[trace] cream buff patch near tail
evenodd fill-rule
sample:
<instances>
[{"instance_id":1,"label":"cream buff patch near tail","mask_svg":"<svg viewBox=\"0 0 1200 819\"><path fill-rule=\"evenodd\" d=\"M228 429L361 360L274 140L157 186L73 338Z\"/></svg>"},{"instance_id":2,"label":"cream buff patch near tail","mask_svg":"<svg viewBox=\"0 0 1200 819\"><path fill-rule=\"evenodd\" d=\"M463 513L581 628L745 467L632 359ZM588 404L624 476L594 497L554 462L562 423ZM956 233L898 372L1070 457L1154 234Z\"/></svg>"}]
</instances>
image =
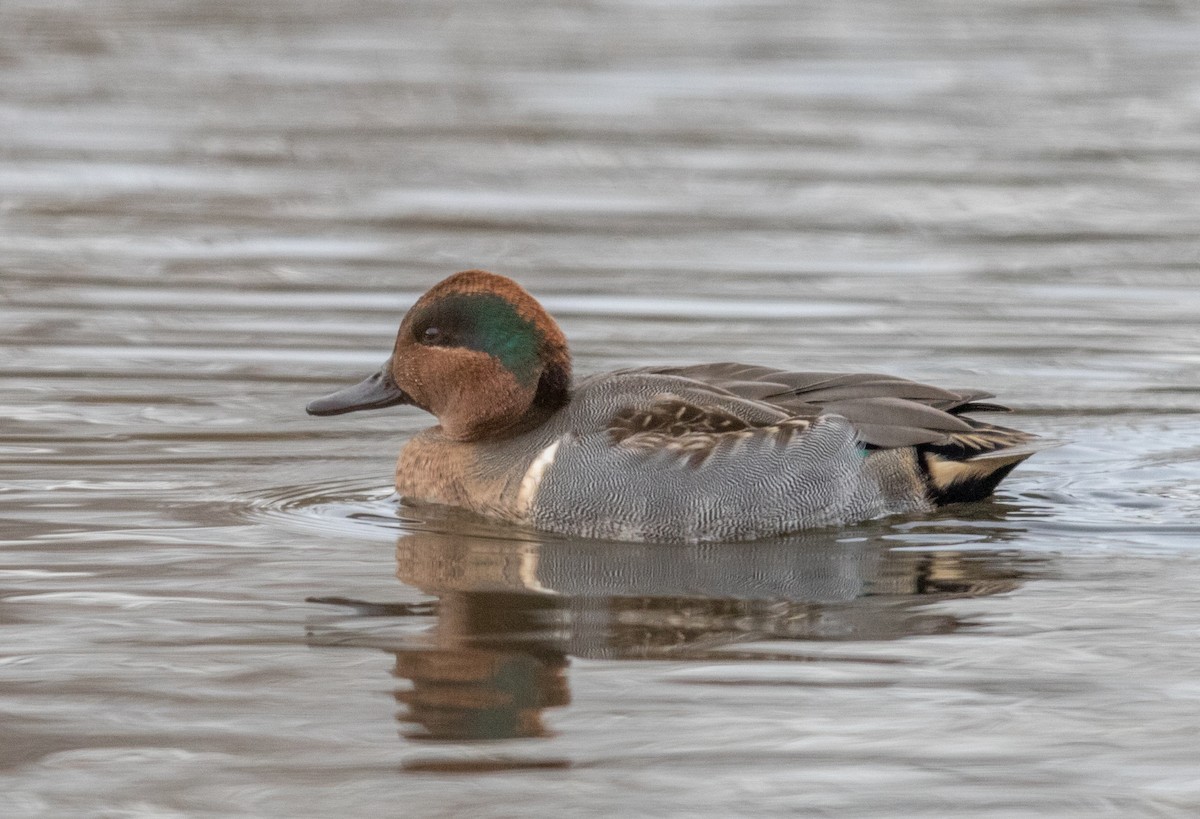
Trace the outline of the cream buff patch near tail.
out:
<instances>
[{"instance_id":1,"label":"cream buff patch near tail","mask_svg":"<svg viewBox=\"0 0 1200 819\"><path fill-rule=\"evenodd\" d=\"M986 481L992 474L1005 467L1014 465L1028 458L1043 447L1025 446L999 450L963 460L947 459L932 453L925 456L925 463L934 486L943 491L957 484L974 481Z\"/></svg>"}]
</instances>

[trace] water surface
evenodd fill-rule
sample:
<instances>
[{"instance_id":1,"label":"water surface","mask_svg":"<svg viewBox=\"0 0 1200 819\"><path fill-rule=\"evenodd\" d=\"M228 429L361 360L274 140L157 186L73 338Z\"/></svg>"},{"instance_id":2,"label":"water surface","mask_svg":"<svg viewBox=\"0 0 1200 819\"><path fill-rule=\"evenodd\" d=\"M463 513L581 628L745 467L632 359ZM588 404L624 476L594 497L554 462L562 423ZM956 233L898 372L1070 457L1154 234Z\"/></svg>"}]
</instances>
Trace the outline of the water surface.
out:
<instances>
[{"instance_id":1,"label":"water surface","mask_svg":"<svg viewBox=\"0 0 1200 819\"><path fill-rule=\"evenodd\" d=\"M178 3L17 0L0 11L0 814L4 816L659 815L1189 816L1200 810L1200 332L1200 18L1185 4L740 3ZM305 401L367 374L385 358L402 311L436 279L471 266L515 275L561 319L581 374L630 365L730 360L815 369L887 372L945 385L989 388L1021 411L1007 422L1062 442L1014 472L993 502L747 545L659 546L572 541L399 506L388 489L395 450L429 420L410 408L324 420L303 415Z\"/></svg>"}]
</instances>

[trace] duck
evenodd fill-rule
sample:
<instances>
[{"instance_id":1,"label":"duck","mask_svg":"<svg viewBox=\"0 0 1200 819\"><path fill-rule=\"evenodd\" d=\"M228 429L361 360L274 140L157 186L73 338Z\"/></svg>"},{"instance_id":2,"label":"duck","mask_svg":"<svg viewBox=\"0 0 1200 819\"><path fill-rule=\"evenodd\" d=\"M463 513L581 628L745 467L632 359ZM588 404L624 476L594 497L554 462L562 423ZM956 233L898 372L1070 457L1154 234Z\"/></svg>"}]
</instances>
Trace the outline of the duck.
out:
<instances>
[{"instance_id":1,"label":"duck","mask_svg":"<svg viewBox=\"0 0 1200 819\"><path fill-rule=\"evenodd\" d=\"M468 270L446 277L421 296L403 318L389 359L367 379L310 402L306 411L315 417L409 405L432 414L438 423L408 439L396 462L395 488L405 503L459 507L486 518L556 534L592 539L684 542L753 540L822 527L845 526L884 516L925 513L946 505L984 500L1011 471L1039 448L1033 434L975 419L969 413L1009 411L977 389L946 389L888 375L795 371L729 362L636 367L574 379L566 335L540 303L513 279L483 270Z\"/></svg>"}]
</instances>

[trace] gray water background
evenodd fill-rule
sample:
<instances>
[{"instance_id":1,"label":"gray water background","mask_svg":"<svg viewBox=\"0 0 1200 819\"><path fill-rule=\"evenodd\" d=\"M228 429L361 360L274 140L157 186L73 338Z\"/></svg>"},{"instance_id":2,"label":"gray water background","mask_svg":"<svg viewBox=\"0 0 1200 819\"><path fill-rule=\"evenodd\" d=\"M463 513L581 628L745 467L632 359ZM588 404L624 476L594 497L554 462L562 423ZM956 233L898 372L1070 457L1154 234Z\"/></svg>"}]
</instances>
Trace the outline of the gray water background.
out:
<instances>
[{"instance_id":1,"label":"gray water background","mask_svg":"<svg viewBox=\"0 0 1200 819\"><path fill-rule=\"evenodd\" d=\"M1200 8L1177 2L483 2L171 2L4 0L0 12L0 809L3 817L315 816L1194 816L1200 803ZM403 309L436 279L469 266L516 276L561 319L581 373L629 365L730 359L798 368L880 372L993 391L1021 411L1006 422L1063 442L1013 473L993 502L758 544L706 548L601 544L535 536L398 505L388 492L395 450L429 419L412 409L317 420L302 414L305 401L368 373L384 359Z\"/></svg>"}]
</instances>

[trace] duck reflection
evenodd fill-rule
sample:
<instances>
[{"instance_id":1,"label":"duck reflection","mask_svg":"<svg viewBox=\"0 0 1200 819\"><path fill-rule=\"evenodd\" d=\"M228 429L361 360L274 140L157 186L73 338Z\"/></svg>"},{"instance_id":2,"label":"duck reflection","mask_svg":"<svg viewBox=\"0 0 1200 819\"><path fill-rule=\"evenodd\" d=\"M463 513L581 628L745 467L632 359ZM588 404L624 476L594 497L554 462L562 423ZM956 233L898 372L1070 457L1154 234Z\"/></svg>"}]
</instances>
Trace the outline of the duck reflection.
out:
<instances>
[{"instance_id":1,"label":"duck reflection","mask_svg":"<svg viewBox=\"0 0 1200 819\"><path fill-rule=\"evenodd\" d=\"M672 546L548 540L515 540L424 532L402 536L397 545L397 575L402 582L437 597L437 619L424 640L393 649L396 675L411 684L397 695L406 737L455 740L544 736L543 711L568 703L567 658L705 660L806 660L798 641L884 640L954 631L964 623L951 613L929 611L924 604L943 599L995 594L1016 588L1024 572L1014 560L991 552L895 552L889 542L871 538L849 543L817 535L748 544Z\"/></svg>"},{"instance_id":2,"label":"duck reflection","mask_svg":"<svg viewBox=\"0 0 1200 819\"><path fill-rule=\"evenodd\" d=\"M418 727L404 732L407 737L463 740L535 737L546 733L541 717L543 709L568 704L569 697L565 671L567 665L565 631L560 627L561 613L558 599L546 595L499 591L447 592L441 598L432 646L396 651L395 676L411 681L411 690L397 692L397 700L408 708L399 718Z\"/></svg>"}]
</instances>

